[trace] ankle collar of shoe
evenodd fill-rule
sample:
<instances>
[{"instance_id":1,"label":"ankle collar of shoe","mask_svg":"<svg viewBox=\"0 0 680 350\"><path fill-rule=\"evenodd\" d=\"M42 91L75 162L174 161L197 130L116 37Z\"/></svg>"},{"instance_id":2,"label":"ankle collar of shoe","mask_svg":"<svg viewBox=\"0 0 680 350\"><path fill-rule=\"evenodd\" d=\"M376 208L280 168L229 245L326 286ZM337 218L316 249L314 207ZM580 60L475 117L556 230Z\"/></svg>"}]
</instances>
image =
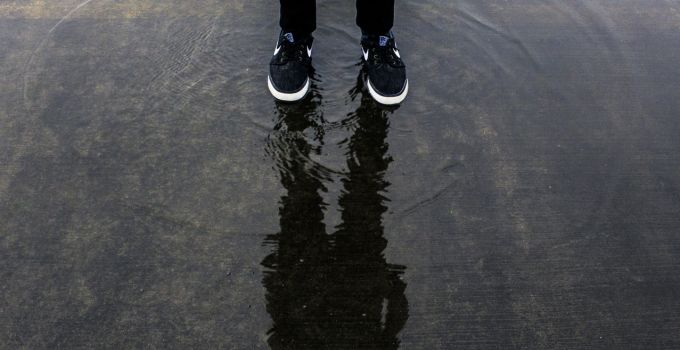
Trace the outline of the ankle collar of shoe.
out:
<instances>
[{"instance_id":1,"label":"ankle collar of shoe","mask_svg":"<svg viewBox=\"0 0 680 350\"><path fill-rule=\"evenodd\" d=\"M391 31L387 33L380 34L370 33L362 31L361 41L364 42L372 44L379 45L380 39L380 37L386 37L390 39L388 40L392 40L394 39L394 35Z\"/></svg>"},{"instance_id":2,"label":"ankle collar of shoe","mask_svg":"<svg viewBox=\"0 0 680 350\"><path fill-rule=\"evenodd\" d=\"M280 36L281 37L286 37L286 39L290 42L288 38L287 39L287 34L291 33L293 37L293 43L301 42L305 42L309 40L313 40L313 37L311 33L305 33L293 32L281 31Z\"/></svg>"}]
</instances>

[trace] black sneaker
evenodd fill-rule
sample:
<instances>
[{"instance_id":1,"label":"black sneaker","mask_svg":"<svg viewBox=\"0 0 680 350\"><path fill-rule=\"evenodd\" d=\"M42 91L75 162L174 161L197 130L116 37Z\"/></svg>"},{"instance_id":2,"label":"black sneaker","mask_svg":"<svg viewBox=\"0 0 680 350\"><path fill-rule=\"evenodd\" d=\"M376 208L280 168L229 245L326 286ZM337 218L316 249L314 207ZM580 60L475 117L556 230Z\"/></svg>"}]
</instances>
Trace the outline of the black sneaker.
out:
<instances>
[{"instance_id":1,"label":"black sneaker","mask_svg":"<svg viewBox=\"0 0 680 350\"><path fill-rule=\"evenodd\" d=\"M406 77L406 70L395 43L394 37L391 32L388 36L368 35L363 35L361 42L364 63L366 68L368 77L366 82L370 95L379 103L386 105L393 105L401 103L405 98L408 92L408 81Z\"/></svg>"},{"instance_id":2,"label":"black sneaker","mask_svg":"<svg viewBox=\"0 0 680 350\"><path fill-rule=\"evenodd\" d=\"M271 93L277 100L291 102L301 100L306 96L310 89L311 56L313 39L311 35L297 38L291 33L281 33L277 42L273 57L270 62L270 70L268 78L268 87Z\"/></svg>"}]
</instances>

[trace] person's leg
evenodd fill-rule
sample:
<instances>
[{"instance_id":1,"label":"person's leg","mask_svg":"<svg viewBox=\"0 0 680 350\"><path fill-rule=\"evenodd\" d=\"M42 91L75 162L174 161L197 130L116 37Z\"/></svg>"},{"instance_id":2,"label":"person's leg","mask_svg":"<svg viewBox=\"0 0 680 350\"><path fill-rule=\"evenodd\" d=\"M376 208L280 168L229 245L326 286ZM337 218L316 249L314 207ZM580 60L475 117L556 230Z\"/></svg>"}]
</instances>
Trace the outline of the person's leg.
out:
<instances>
[{"instance_id":1,"label":"person's leg","mask_svg":"<svg viewBox=\"0 0 680 350\"><path fill-rule=\"evenodd\" d=\"M357 13L356 22L361 29L363 34L374 35L384 35L390 32L393 25L394 15L394 0L356 0Z\"/></svg>"},{"instance_id":2,"label":"person's leg","mask_svg":"<svg viewBox=\"0 0 680 350\"><path fill-rule=\"evenodd\" d=\"M292 33L296 36L304 36L312 33L316 28L316 11L315 0L280 0L280 25L284 33Z\"/></svg>"},{"instance_id":3,"label":"person's leg","mask_svg":"<svg viewBox=\"0 0 680 350\"><path fill-rule=\"evenodd\" d=\"M312 32L316 29L316 15L315 0L280 0L280 25L282 30L279 35L274 53L269 66L268 86L269 90L276 99L289 102L298 101L304 98L310 90L311 84L310 76L312 72L311 55L313 40Z\"/></svg>"},{"instance_id":4,"label":"person's leg","mask_svg":"<svg viewBox=\"0 0 680 350\"><path fill-rule=\"evenodd\" d=\"M408 81L406 77L406 70L399 51L396 46L394 36L391 31L394 18L394 0L356 0L357 14L357 24L362 30L361 42L363 57L362 61L367 74L366 85L370 94L377 102L387 105L395 105L401 103L408 93Z\"/></svg>"}]
</instances>

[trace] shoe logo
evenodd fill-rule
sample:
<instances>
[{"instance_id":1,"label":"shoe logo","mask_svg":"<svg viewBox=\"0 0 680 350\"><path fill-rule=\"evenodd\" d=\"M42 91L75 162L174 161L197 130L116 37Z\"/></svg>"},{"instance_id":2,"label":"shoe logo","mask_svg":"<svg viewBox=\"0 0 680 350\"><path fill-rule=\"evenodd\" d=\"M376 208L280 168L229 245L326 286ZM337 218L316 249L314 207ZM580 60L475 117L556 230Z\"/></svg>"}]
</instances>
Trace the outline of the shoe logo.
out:
<instances>
[{"instance_id":1,"label":"shoe logo","mask_svg":"<svg viewBox=\"0 0 680 350\"><path fill-rule=\"evenodd\" d=\"M369 54L369 50L364 50L362 47L362 51L364 59L364 60L368 61Z\"/></svg>"},{"instance_id":2,"label":"shoe logo","mask_svg":"<svg viewBox=\"0 0 680 350\"><path fill-rule=\"evenodd\" d=\"M278 45L278 42L274 52L274 55L277 55L281 48L282 47Z\"/></svg>"},{"instance_id":3,"label":"shoe logo","mask_svg":"<svg viewBox=\"0 0 680 350\"><path fill-rule=\"evenodd\" d=\"M393 47L393 51L398 58L401 58L400 54L397 49L394 49Z\"/></svg>"},{"instance_id":4,"label":"shoe logo","mask_svg":"<svg viewBox=\"0 0 680 350\"><path fill-rule=\"evenodd\" d=\"M307 51L308 57L311 57L312 53L312 47L307 47Z\"/></svg>"},{"instance_id":5,"label":"shoe logo","mask_svg":"<svg viewBox=\"0 0 680 350\"><path fill-rule=\"evenodd\" d=\"M294 43L294 37L292 33L287 33L285 34L284 35L284 36L289 42Z\"/></svg>"},{"instance_id":6,"label":"shoe logo","mask_svg":"<svg viewBox=\"0 0 680 350\"><path fill-rule=\"evenodd\" d=\"M386 46L388 42L389 38L390 37L384 36L380 36L379 39L379 46Z\"/></svg>"}]
</instances>

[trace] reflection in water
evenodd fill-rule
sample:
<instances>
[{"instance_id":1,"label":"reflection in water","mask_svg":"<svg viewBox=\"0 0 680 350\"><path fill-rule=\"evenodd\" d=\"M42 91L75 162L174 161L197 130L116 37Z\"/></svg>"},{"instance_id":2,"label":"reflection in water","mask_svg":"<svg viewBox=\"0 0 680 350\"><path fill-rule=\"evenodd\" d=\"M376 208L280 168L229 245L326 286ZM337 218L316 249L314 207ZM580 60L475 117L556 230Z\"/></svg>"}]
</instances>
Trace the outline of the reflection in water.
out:
<instances>
[{"instance_id":1,"label":"reflection in water","mask_svg":"<svg viewBox=\"0 0 680 350\"><path fill-rule=\"evenodd\" d=\"M408 305L404 292L406 285L400 278L405 267L387 263L382 253L388 243L383 236L382 214L386 211L384 192L388 185L383 176L391 160L386 154L388 147L385 141L388 125L388 112L377 107L367 94L362 94L360 107L348 117L356 129L349 142L347 161L349 172L342 180L344 189L339 198L342 222L332 235L327 234L323 221L325 205L319 191L325 191L324 182L329 180L328 172L309 158L312 152L319 153L323 142L323 120L320 95L314 88L311 98L298 105L277 105L279 120L270 144L287 194L281 198L280 217L280 233L267 237L267 243L274 247L273 251L262 263L267 269L263 282L266 289L267 310L274 321L268 341L272 349L395 349L399 347L398 334L408 318ZM357 97L361 90L361 78L358 86L350 92L352 97Z\"/></svg>"}]
</instances>

